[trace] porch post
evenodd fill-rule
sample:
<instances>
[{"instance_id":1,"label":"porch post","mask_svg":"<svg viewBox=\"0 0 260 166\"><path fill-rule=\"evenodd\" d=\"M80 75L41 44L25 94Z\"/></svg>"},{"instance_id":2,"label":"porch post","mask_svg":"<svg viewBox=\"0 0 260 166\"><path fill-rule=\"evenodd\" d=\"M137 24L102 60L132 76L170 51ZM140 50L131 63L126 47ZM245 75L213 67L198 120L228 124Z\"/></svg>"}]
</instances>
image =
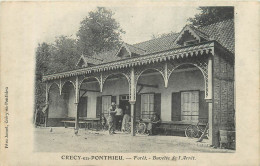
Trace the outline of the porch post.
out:
<instances>
[{"instance_id":1,"label":"porch post","mask_svg":"<svg viewBox=\"0 0 260 166\"><path fill-rule=\"evenodd\" d=\"M135 112L134 107L136 99L135 94L136 93L135 88L135 78L134 69L132 66L131 71L131 73L130 77L131 75L130 80L131 78L130 85L130 100L129 102L131 106L131 135L134 136L135 136L135 129L136 123Z\"/></svg>"},{"instance_id":2,"label":"porch post","mask_svg":"<svg viewBox=\"0 0 260 166\"><path fill-rule=\"evenodd\" d=\"M214 122L213 115L214 117L213 110L212 98L213 96L213 74L212 67L213 69L212 61L212 57L210 56L208 60L208 95L206 99L206 100L208 103L208 107L209 111L208 114L209 118L208 116L209 130L209 137L210 145L214 145L214 142L218 140L218 138L216 138L214 127L214 123L213 120Z\"/></svg>"},{"instance_id":3,"label":"porch post","mask_svg":"<svg viewBox=\"0 0 260 166\"><path fill-rule=\"evenodd\" d=\"M75 108L76 112L75 123L75 130L78 130L79 128L79 114L78 110L79 96L79 85L78 76L76 77L75 88Z\"/></svg>"},{"instance_id":4,"label":"porch post","mask_svg":"<svg viewBox=\"0 0 260 166\"><path fill-rule=\"evenodd\" d=\"M131 111L131 135L134 136L135 136L135 132L136 128L135 129L136 123L135 121L136 121L134 108L135 102L136 101L130 101Z\"/></svg>"}]
</instances>

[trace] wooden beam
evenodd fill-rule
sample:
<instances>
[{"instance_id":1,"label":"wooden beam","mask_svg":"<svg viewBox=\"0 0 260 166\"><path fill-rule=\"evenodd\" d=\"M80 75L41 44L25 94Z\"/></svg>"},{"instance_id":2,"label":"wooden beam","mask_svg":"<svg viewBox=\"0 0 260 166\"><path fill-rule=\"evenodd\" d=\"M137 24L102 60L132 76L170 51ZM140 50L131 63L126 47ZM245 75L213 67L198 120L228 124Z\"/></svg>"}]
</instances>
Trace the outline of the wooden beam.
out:
<instances>
[{"instance_id":1,"label":"wooden beam","mask_svg":"<svg viewBox=\"0 0 260 166\"><path fill-rule=\"evenodd\" d=\"M138 86L149 87L158 88L158 85L157 85L143 84L139 83L137 84Z\"/></svg>"},{"instance_id":2,"label":"wooden beam","mask_svg":"<svg viewBox=\"0 0 260 166\"><path fill-rule=\"evenodd\" d=\"M145 86L141 86L139 90L138 89L137 94L139 94L143 88Z\"/></svg>"},{"instance_id":3,"label":"wooden beam","mask_svg":"<svg viewBox=\"0 0 260 166\"><path fill-rule=\"evenodd\" d=\"M101 92L98 90L93 90L83 89L79 89L82 91L87 92L85 91L94 92Z\"/></svg>"}]
</instances>

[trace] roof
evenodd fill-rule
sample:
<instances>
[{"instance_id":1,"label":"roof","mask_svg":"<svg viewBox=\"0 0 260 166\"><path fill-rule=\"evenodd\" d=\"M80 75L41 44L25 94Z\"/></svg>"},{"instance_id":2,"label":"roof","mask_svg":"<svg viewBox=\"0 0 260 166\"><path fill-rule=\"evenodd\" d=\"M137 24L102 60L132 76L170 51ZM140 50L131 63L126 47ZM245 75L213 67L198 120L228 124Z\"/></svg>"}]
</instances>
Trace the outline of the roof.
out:
<instances>
[{"instance_id":1,"label":"roof","mask_svg":"<svg viewBox=\"0 0 260 166\"><path fill-rule=\"evenodd\" d=\"M136 54L139 56L143 56L156 53L163 52L173 49L183 47L175 41L180 37L181 33L170 33L161 37L142 42L134 44L123 43L121 47L114 50L104 52L94 55L90 57L84 56L89 59L85 60L89 63L93 62L93 64L98 65L104 64L106 63L129 59L129 58L133 58L136 56L132 57L118 56L118 53L123 46L127 47L128 51ZM182 31L188 26L194 33L200 37L205 39L206 41L210 41L214 40L218 42L222 46L233 54L235 49L234 26L234 20L230 19L224 21L215 23L207 26L199 27L195 27L191 25L186 25Z\"/></svg>"},{"instance_id":2,"label":"roof","mask_svg":"<svg viewBox=\"0 0 260 166\"><path fill-rule=\"evenodd\" d=\"M199 27L195 27L191 25L188 26L196 33L196 34L205 39L209 40L215 40L224 47L233 53L234 53L235 40L234 37L234 21L233 19L229 19L224 21L215 23L207 26ZM182 47L175 42L175 41L181 33L170 33L166 35L165 36L146 41L138 43L132 45L125 43L124 44L128 47L130 51L138 54L141 55L164 51L180 47ZM121 58L117 56L116 55L118 51L118 48L117 50L113 50L105 52L99 54L94 56L100 59L104 59L102 63L105 63L120 60Z\"/></svg>"},{"instance_id":3,"label":"roof","mask_svg":"<svg viewBox=\"0 0 260 166\"><path fill-rule=\"evenodd\" d=\"M218 42L224 47L226 48L233 53L234 53L235 40L234 35L234 21L233 19L229 19L224 21L215 23L207 26L200 27L196 27L189 25L198 35L206 39L216 40ZM144 49L149 53L164 51L170 49L179 47L181 46L175 45L173 44L175 40L176 40L180 33L171 33L164 37L158 38L143 42L135 44L133 45L135 46Z\"/></svg>"},{"instance_id":4,"label":"roof","mask_svg":"<svg viewBox=\"0 0 260 166\"><path fill-rule=\"evenodd\" d=\"M233 53L234 53L235 49L235 45L234 28L234 21L233 19L229 19L221 22L215 23L210 25L197 28L197 29L206 34L214 40L215 40L221 44L224 47Z\"/></svg>"},{"instance_id":5,"label":"roof","mask_svg":"<svg viewBox=\"0 0 260 166\"><path fill-rule=\"evenodd\" d=\"M134 54L142 55L146 53L146 50L136 46L125 43L125 46L129 48L127 49L129 49L131 53L136 53Z\"/></svg>"},{"instance_id":6,"label":"roof","mask_svg":"<svg viewBox=\"0 0 260 166\"><path fill-rule=\"evenodd\" d=\"M81 60L83 60L85 64L86 63L97 65L102 63L103 61L103 60L93 56L81 55L77 63L77 66L79 64Z\"/></svg>"},{"instance_id":7,"label":"roof","mask_svg":"<svg viewBox=\"0 0 260 166\"><path fill-rule=\"evenodd\" d=\"M208 42L204 42L193 45L188 46L180 47L176 49L172 49L167 51L149 54L148 54L141 56L136 56L132 58L117 60L119 61L113 61L106 63L85 68L54 74L43 76L43 81L57 79L68 77L72 76L89 74L94 72L107 71L115 69L123 69L132 66L138 66L147 64L151 64L155 62L161 62L165 61L169 59L177 59L187 57L199 56L203 56L204 52L208 53L213 51L216 42L212 41L206 41Z\"/></svg>"}]
</instances>

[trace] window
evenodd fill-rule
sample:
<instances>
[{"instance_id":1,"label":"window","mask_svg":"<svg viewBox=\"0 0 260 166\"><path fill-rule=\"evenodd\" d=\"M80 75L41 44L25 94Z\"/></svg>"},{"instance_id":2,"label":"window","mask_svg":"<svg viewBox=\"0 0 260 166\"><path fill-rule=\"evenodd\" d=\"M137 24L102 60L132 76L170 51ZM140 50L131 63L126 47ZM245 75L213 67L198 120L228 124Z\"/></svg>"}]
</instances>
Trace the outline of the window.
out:
<instances>
[{"instance_id":1,"label":"window","mask_svg":"<svg viewBox=\"0 0 260 166\"><path fill-rule=\"evenodd\" d=\"M102 96L102 113L106 116L108 116L108 111L111 105L111 96Z\"/></svg>"},{"instance_id":2,"label":"window","mask_svg":"<svg viewBox=\"0 0 260 166\"><path fill-rule=\"evenodd\" d=\"M154 94L142 94L141 97L141 119L150 119L154 113Z\"/></svg>"},{"instance_id":3,"label":"window","mask_svg":"<svg viewBox=\"0 0 260 166\"><path fill-rule=\"evenodd\" d=\"M190 91L188 92L181 92L181 120L184 121L198 121L199 113L199 91Z\"/></svg>"}]
</instances>

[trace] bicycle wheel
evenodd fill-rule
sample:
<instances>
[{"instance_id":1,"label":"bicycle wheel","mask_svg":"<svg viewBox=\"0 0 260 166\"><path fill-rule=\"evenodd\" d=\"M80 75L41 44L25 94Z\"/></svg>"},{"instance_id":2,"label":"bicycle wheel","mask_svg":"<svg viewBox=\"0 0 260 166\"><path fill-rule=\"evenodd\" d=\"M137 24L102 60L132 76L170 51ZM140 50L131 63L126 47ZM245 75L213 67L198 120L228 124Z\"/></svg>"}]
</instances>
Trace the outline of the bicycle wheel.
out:
<instances>
[{"instance_id":1,"label":"bicycle wheel","mask_svg":"<svg viewBox=\"0 0 260 166\"><path fill-rule=\"evenodd\" d=\"M197 127L193 125L189 125L185 130L185 136L189 138L194 138L198 137L199 132L198 131Z\"/></svg>"},{"instance_id":2,"label":"bicycle wheel","mask_svg":"<svg viewBox=\"0 0 260 166\"><path fill-rule=\"evenodd\" d=\"M137 133L140 134L144 134L146 130L146 124L144 123L139 123L139 125L137 125Z\"/></svg>"}]
</instances>

